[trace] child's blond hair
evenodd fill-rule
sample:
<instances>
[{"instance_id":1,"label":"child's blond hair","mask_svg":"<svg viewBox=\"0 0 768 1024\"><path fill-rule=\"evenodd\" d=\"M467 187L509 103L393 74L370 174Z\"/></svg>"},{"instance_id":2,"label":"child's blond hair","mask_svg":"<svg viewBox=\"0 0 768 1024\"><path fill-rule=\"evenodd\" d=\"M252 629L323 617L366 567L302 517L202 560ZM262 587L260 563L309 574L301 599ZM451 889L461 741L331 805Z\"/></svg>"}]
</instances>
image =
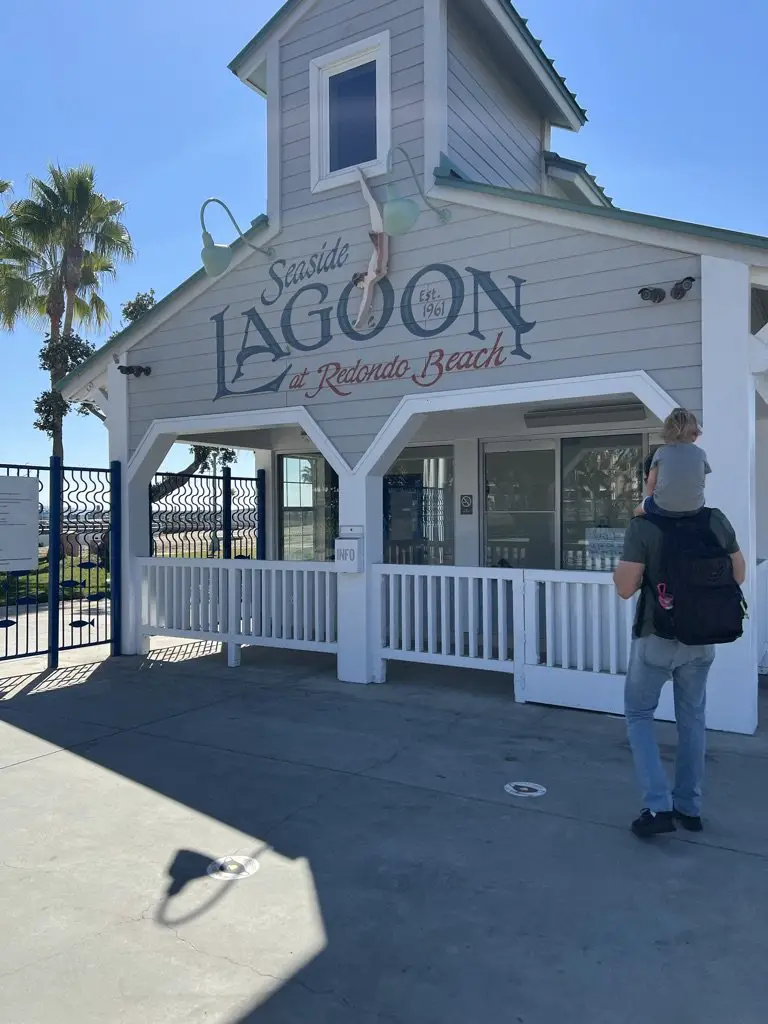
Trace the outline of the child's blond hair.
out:
<instances>
[{"instance_id":1,"label":"child's blond hair","mask_svg":"<svg viewBox=\"0 0 768 1024\"><path fill-rule=\"evenodd\" d=\"M697 418L693 412L683 408L675 408L665 420L663 426L663 439L665 443L693 443L700 437L701 433Z\"/></svg>"}]
</instances>

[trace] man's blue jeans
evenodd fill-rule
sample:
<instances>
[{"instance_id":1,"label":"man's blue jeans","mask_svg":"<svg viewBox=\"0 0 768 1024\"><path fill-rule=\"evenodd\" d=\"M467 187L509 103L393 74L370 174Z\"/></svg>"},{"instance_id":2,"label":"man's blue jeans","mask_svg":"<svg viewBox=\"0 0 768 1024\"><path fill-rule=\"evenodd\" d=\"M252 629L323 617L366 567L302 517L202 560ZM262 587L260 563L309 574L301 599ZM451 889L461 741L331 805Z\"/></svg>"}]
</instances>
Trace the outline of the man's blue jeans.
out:
<instances>
[{"instance_id":1,"label":"man's blue jeans","mask_svg":"<svg viewBox=\"0 0 768 1024\"><path fill-rule=\"evenodd\" d=\"M715 652L712 646L693 647L654 636L633 639L625 685L625 709L629 740L639 783L644 793L644 807L656 812L676 809L685 815L700 816L702 787L704 774L706 737L705 727L706 683ZM662 763L655 730L654 716L663 686L669 679L673 680L678 740L674 789L670 791L670 783Z\"/></svg>"}]
</instances>

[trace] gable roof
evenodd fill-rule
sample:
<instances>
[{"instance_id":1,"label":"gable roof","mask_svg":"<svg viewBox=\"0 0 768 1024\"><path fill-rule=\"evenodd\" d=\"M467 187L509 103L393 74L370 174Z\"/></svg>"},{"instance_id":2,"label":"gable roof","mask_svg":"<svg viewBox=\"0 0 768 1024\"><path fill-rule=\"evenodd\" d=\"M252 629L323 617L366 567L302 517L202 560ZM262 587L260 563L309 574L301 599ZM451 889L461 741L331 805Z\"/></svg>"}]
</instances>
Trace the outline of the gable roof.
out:
<instances>
[{"instance_id":1,"label":"gable roof","mask_svg":"<svg viewBox=\"0 0 768 1024\"><path fill-rule=\"evenodd\" d=\"M723 245L737 246L761 251L763 257L759 262L759 266L768 266L768 237L701 224L688 222L625 210L612 206L600 206L468 180L447 158L443 158L440 165L434 169L435 184L440 187L517 201L534 206L571 212L587 218L601 219L710 240ZM172 304L189 293L190 301L195 286L207 281L212 286L217 279L206 278L205 269L201 268L162 299L143 317L114 336L82 364L55 385L55 390L64 391L90 374L91 379L104 371L98 365L106 362L108 355L133 344L150 331ZM245 235L249 238L269 225L268 218L262 215L254 220ZM238 237L230 247L237 252L247 243Z\"/></svg>"},{"instance_id":2,"label":"gable roof","mask_svg":"<svg viewBox=\"0 0 768 1024\"><path fill-rule=\"evenodd\" d=\"M447 160L434 170L436 186L485 194L522 202L532 205L574 212L587 217L602 218L710 239L720 243L748 247L768 251L768 237L702 224L624 210L614 206L598 206L520 190L472 181L457 176L454 168Z\"/></svg>"},{"instance_id":3,"label":"gable roof","mask_svg":"<svg viewBox=\"0 0 768 1024\"><path fill-rule=\"evenodd\" d=\"M496 3L502 16L506 15L511 44L518 46L522 45L531 61L537 67L532 69L552 84L562 115L560 121L553 117L553 122L564 128L575 129L587 121L587 112L579 103L575 94L567 85L566 80L558 71L553 60L543 50L541 40L534 37L528 26L528 19L522 17L509 0L486 0L491 4ZM266 94L264 76L256 73L266 59L259 61L259 53L292 15L298 14L302 5L311 0L287 0L263 27L229 63L228 67L238 78L251 84L262 94ZM477 4L483 0L474 0ZM253 61L258 62L254 68Z\"/></svg>"},{"instance_id":4,"label":"gable roof","mask_svg":"<svg viewBox=\"0 0 768 1024\"><path fill-rule=\"evenodd\" d=\"M590 172L586 164L581 162L569 159L551 151L543 151L546 171L568 195L567 178L577 182L576 189L586 198L593 200L597 205L613 206L613 200ZM576 201L576 196L568 196Z\"/></svg>"},{"instance_id":5,"label":"gable roof","mask_svg":"<svg viewBox=\"0 0 768 1024\"><path fill-rule=\"evenodd\" d=\"M144 315L115 334L80 365L59 381L54 387L56 391L61 391L95 369L95 365L104 361L106 356L131 344L134 337L141 330L143 334L155 323L161 319L171 304L192 290L193 286L207 282L213 284L215 279L208 277L203 266L161 299ZM264 215L260 215L252 221L251 227L244 232L246 240L269 226L269 219ZM236 253L248 243L238 237L231 243L230 248Z\"/></svg>"},{"instance_id":6,"label":"gable roof","mask_svg":"<svg viewBox=\"0 0 768 1024\"><path fill-rule=\"evenodd\" d=\"M249 62L251 58L272 35L279 26L302 4L305 0L287 0L252 39L248 42L228 64L228 68L238 77L243 66Z\"/></svg>"}]
</instances>

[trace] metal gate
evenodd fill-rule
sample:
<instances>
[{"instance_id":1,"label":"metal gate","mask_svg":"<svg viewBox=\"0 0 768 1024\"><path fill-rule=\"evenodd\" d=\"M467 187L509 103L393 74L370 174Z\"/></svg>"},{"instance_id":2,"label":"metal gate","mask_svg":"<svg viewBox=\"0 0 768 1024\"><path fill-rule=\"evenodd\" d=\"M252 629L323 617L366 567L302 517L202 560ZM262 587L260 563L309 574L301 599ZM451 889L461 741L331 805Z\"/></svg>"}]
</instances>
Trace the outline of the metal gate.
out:
<instances>
[{"instance_id":1,"label":"metal gate","mask_svg":"<svg viewBox=\"0 0 768 1024\"><path fill-rule=\"evenodd\" d=\"M265 505L265 471L259 470L254 477L234 477L226 466L220 475L161 473L155 475L149 489L150 523L150 553L154 557L264 559L266 554Z\"/></svg>"},{"instance_id":2,"label":"metal gate","mask_svg":"<svg viewBox=\"0 0 768 1024\"><path fill-rule=\"evenodd\" d=\"M0 464L0 475L31 477L38 479L40 528L38 569L0 573L0 661L47 653L49 668L57 667L59 651L111 643L113 654L120 654L120 464L114 461L109 468L63 467L60 459L52 457L49 466Z\"/></svg>"}]
</instances>

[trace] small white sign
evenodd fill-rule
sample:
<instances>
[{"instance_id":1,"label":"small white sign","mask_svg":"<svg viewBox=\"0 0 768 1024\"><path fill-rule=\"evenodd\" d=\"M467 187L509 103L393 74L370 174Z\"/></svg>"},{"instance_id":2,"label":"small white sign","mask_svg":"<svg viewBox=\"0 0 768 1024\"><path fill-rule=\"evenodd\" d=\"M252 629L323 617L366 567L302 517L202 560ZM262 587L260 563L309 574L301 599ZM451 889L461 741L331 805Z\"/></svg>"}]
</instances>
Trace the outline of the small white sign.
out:
<instances>
[{"instance_id":1,"label":"small white sign","mask_svg":"<svg viewBox=\"0 0 768 1024\"><path fill-rule=\"evenodd\" d=\"M39 485L36 477L0 477L0 571L14 571L37 570L39 551L38 545L39 529Z\"/></svg>"},{"instance_id":2,"label":"small white sign","mask_svg":"<svg viewBox=\"0 0 768 1024\"><path fill-rule=\"evenodd\" d=\"M587 528L586 532L587 550L591 556L600 556L621 557L624 543L625 529L621 528Z\"/></svg>"},{"instance_id":3,"label":"small white sign","mask_svg":"<svg viewBox=\"0 0 768 1024\"><path fill-rule=\"evenodd\" d=\"M363 573L363 537L342 537L335 540L335 561L339 572L350 574Z\"/></svg>"}]
</instances>

